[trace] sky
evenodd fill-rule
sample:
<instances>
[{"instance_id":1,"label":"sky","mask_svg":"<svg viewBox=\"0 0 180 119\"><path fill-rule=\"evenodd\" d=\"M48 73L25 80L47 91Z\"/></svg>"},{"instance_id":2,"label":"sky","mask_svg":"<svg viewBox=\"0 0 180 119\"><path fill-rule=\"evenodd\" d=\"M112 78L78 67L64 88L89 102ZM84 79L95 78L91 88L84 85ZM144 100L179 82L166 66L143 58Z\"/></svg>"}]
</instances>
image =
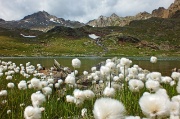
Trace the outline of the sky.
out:
<instances>
[{"instance_id":1,"label":"sky","mask_svg":"<svg viewBox=\"0 0 180 119\"><path fill-rule=\"evenodd\" d=\"M101 15L105 16L109 16L113 13L117 14L119 16L123 17L128 16L132 16L145 11L150 13L155 9L160 8L158 7L163 7L167 9L174 1L175 0L0 0L0 18L1 18L7 21L15 20L19 20L23 18L28 15L30 15L36 12L41 11L45 11L52 15L53 15L59 18L63 18L66 20L79 21L85 23L86 23L91 20L96 19Z\"/></svg>"}]
</instances>

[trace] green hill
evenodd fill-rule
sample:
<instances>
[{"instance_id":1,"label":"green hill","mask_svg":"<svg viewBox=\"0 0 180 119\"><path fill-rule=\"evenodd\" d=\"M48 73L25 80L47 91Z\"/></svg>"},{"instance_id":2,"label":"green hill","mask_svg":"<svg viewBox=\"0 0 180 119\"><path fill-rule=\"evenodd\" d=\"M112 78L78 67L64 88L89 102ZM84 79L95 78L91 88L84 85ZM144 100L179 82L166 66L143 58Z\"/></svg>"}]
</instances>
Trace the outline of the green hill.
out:
<instances>
[{"instance_id":1,"label":"green hill","mask_svg":"<svg viewBox=\"0 0 180 119\"><path fill-rule=\"evenodd\" d=\"M117 26L103 27L96 27L84 26L80 28L72 28L59 26L52 29L45 33L43 32L24 29L10 29L0 28L0 55L3 56L90 56L94 55L99 56L113 56L117 55L134 56L145 56L149 55L166 56L180 56L180 51L179 53L180 45L180 36L179 38L180 30L180 19L178 18L165 19L159 18L151 18L146 20L133 21L127 26L121 27ZM88 37L89 34L95 34L101 37L97 40L94 40ZM36 36L35 38L24 37L20 34Z\"/></svg>"}]
</instances>

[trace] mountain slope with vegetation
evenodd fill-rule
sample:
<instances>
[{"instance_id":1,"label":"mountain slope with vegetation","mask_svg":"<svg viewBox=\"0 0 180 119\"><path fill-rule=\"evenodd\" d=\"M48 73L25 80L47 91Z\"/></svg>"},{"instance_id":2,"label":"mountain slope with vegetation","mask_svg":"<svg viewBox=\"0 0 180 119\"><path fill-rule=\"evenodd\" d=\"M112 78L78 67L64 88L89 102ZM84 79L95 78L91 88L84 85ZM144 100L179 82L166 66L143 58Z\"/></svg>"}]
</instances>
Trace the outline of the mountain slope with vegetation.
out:
<instances>
[{"instance_id":1,"label":"mountain slope with vegetation","mask_svg":"<svg viewBox=\"0 0 180 119\"><path fill-rule=\"evenodd\" d=\"M77 22L67 21L49 14L45 11L32 14L25 17L21 21L5 21L2 19L0 19L0 56L121 56L148 56L152 55L161 56L180 56L180 35L180 13L179 6L180 2L177 0L167 9L161 8L154 10L151 14L144 12L135 16L138 18L144 18L142 19L135 19L128 21L126 25L122 21L123 26L113 25L111 24L115 24L120 23L115 21L120 18L116 14L112 14L110 18L107 19L109 23L106 27L106 22L102 22L103 27L94 27ZM94 34L99 37L97 39L93 39L89 37L90 34ZM43 31L39 29L40 27L49 28L47 32ZM16 22L19 22L20 26L16 26ZM43 25L48 22L48 27ZM62 25L63 21L67 24ZM68 24L73 27L67 27ZM54 26L50 28L51 24Z\"/></svg>"},{"instance_id":2,"label":"mountain slope with vegetation","mask_svg":"<svg viewBox=\"0 0 180 119\"><path fill-rule=\"evenodd\" d=\"M132 21L129 25L122 27L117 26L103 27L96 27L86 26L79 28L73 28L58 26L52 29L45 33L31 30L23 29L16 30L4 29L2 28L0 31L0 45L3 47L0 47L0 52L1 56L113 56L117 55L134 56L146 56L150 55L165 56L180 56L180 51L179 53L180 45L179 35L180 33L180 18L170 18L166 19L160 18L149 18L151 19ZM34 38L23 37L20 33L33 35L38 36ZM90 34L95 34L101 38L95 39L97 40L91 39L88 35Z\"/></svg>"}]
</instances>

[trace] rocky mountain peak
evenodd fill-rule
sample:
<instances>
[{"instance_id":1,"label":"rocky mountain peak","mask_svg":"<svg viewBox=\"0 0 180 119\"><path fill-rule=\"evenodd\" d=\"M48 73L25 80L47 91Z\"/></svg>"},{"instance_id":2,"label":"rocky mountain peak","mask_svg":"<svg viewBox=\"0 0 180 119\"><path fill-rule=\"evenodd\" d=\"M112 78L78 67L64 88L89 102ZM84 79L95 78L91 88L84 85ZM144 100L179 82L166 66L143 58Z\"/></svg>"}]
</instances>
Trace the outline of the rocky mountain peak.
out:
<instances>
[{"instance_id":1,"label":"rocky mountain peak","mask_svg":"<svg viewBox=\"0 0 180 119\"><path fill-rule=\"evenodd\" d=\"M116 14L114 13L109 17L112 18L118 18L120 17Z\"/></svg>"},{"instance_id":2,"label":"rocky mountain peak","mask_svg":"<svg viewBox=\"0 0 180 119\"><path fill-rule=\"evenodd\" d=\"M87 24L87 25L99 27L112 26L123 26L128 25L131 21L136 20L141 20L148 19L153 17L168 18L172 18L170 17L176 18L178 17L179 19L179 15L180 13L176 11L180 10L180 0L175 0L174 3L171 4L168 9L163 8L165 7L160 7L157 9L153 10L151 14L147 12L141 12L134 16L120 17L118 16L114 13L109 17L100 16L98 19L89 21Z\"/></svg>"},{"instance_id":3,"label":"rocky mountain peak","mask_svg":"<svg viewBox=\"0 0 180 119\"><path fill-rule=\"evenodd\" d=\"M22 20L34 20L32 19L37 20L51 20L49 19L53 18L57 19L57 17L51 15L45 11L40 11L35 13L34 13L30 15L24 17Z\"/></svg>"},{"instance_id":4,"label":"rocky mountain peak","mask_svg":"<svg viewBox=\"0 0 180 119\"><path fill-rule=\"evenodd\" d=\"M158 17L163 18L164 17L164 13L166 9L163 7L159 7L159 8L152 11L152 16L154 17Z\"/></svg>"},{"instance_id":5,"label":"rocky mountain peak","mask_svg":"<svg viewBox=\"0 0 180 119\"><path fill-rule=\"evenodd\" d=\"M169 7L166 12L167 16L165 16L169 18L172 17L175 13L176 11L180 10L180 0L175 0L174 3L172 3Z\"/></svg>"},{"instance_id":6,"label":"rocky mountain peak","mask_svg":"<svg viewBox=\"0 0 180 119\"><path fill-rule=\"evenodd\" d=\"M5 20L0 18L0 22L4 22Z\"/></svg>"},{"instance_id":7,"label":"rocky mountain peak","mask_svg":"<svg viewBox=\"0 0 180 119\"><path fill-rule=\"evenodd\" d=\"M75 27L79 27L84 26L84 24L76 21L64 20L63 18L59 18L55 16L51 15L45 11L41 11L34 13L30 15L26 16L22 19L17 21L1 22L0 26L7 28L24 28L33 30L37 30L45 32L55 27L56 26L73 27L73 28Z\"/></svg>"},{"instance_id":8,"label":"rocky mountain peak","mask_svg":"<svg viewBox=\"0 0 180 119\"><path fill-rule=\"evenodd\" d=\"M134 16L138 19L147 19L151 17L151 14L145 11L143 12L141 12Z\"/></svg>"}]
</instances>

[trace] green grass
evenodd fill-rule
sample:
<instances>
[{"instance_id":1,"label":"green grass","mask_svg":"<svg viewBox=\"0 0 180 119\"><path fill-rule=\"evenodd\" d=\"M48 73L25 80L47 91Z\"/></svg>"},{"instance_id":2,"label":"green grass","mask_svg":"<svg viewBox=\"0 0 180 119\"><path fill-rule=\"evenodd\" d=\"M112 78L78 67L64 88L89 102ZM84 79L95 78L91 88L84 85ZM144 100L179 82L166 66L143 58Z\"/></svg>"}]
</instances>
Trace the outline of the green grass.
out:
<instances>
[{"instance_id":1,"label":"green grass","mask_svg":"<svg viewBox=\"0 0 180 119\"><path fill-rule=\"evenodd\" d=\"M0 91L3 90L7 90L8 94L7 96L1 96L0 99L0 115L1 119L12 119L23 118L25 108L30 105L32 105L31 98L32 93L34 93L39 90L31 89L27 88L26 90L19 90L18 88L18 84L21 80L25 80L26 82L30 81L33 77L33 73L29 78L26 78L19 73L15 73L12 80L6 80L6 75L1 76L0 79ZM66 95L73 95L73 90L76 88L70 88L70 87L66 85L67 86L60 86L60 89L56 89L56 91L53 87L53 91L49 98L47 96L46 98L46 102L43 103L41 107L45 107L45 111L42 112L42 119L55 119L60 118L64 119L73 118L77 118L81 119L81 111L83 108L87 108L88 112L88 117L87 115L86 119L93 119L93 112L92 112L94 104L97 98L104 97L102 94L97 94L93 99L89 100L85 100L83 104L78 106L73 103L70 103L66 102ZM139 102L140 97L142 96L144 92L149 92L145 87L138 92L131 92L128 87L128 81L123 80L119 82L116 83L120 84L124 84L124 87L118 90L116 90L116 94L113 98L122 102L124 105L126 109L126 115L132 115L136 116L145 117L142 112L138 102ZM165 84L161 83L161 88L162 88L166 89L167 93L168 94L170 98L178 94L176 90L176 88L177 84L173 86L170 86L170 84ZM7 84L12 81L15 85L16 86L12 89L7 88ZM93 85L92 87L88 86L87 89L90 89L94 90ZM7 110L11 110L11 114L7 114ZM105 87L101 89L98 89L98 91L103 91ZM3 104L2 101L3 101L6 100L7 102ZM24 107L19 105L24 104ZM2 73L9 71L7 70Z\"/></svg>"}]
</instances>

